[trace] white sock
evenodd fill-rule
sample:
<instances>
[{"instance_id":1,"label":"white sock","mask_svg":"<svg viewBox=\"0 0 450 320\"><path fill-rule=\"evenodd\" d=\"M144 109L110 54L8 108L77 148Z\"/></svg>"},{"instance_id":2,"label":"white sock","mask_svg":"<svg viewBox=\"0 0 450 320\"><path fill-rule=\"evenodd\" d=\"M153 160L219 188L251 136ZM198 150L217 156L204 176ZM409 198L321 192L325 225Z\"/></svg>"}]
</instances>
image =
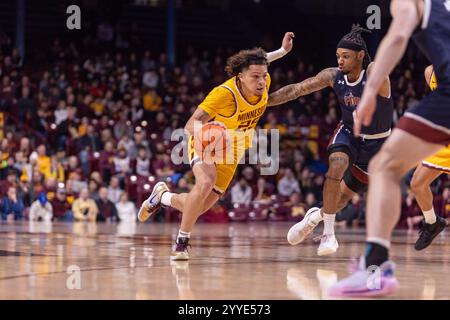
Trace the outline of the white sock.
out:
<instances>
[{"instance_id":1,"label":"white sock","mask_svg":"<svg viewBox=\"0 0 450 320\"><path fill-rule=\"evenodd\" d=\"M423 211L424 219L425 217L425 222L428 224L434 224L436 221L436 216L433 206L431 209L427 211Z\"/></svg>"},{"instance_id":2,"label":"white sock","mask_svg":"<svg viewBox=\"0 0 450 320\"><path fill-rule=\"evenodd\" d=\"M171 199L174 194L175 193L168 192L164 192L161 198L161 203L165 206L171 206Z\"/></svg>"},{"instance_id":3,"label":"white sock","mask_svg":"<svg viewBox=\"0 0 450 320\"><path fill-rule=\"evenodd\" d=\"M324 213L323 215L324 227L323 234L332 235L334 235L334 230L335 214L328 214Z\"/></svg>"},{"instance_id":4,"label":"white sock","mask_svg":"<svg viewBox=\"0 0 450 320\"><path fill-rule=\"evenodd\" d=\"M370 242L378 244L388 249L390 248L390 241L388 240L376 237L367 237L366 240L366 242Z\"/></svg>"},{"instance_id":5,"label":"white sock","mask_svg":"<svg viewBox=\"0 0 450 320\"><path fill-rule=\"evenodd\" d=\"M180 238L190 238L190 232L187 232L183 231L180 229L178 234L177 239Z\"/></svg>"}]
</instances>

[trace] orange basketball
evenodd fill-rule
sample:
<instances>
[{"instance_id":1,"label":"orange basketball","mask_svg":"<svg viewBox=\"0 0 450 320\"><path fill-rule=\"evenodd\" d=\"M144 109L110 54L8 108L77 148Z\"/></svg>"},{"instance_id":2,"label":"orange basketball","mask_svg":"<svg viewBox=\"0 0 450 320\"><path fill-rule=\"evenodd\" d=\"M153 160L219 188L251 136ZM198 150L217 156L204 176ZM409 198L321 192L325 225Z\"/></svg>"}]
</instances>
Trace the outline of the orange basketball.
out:
<instances>
[{"instance_id":1,"label":"orange basketball","mask_svg":"<svg viewBox=\"0 0 450 320\"><path fill-rule=\"evenodd\" d=\"M208 122L203 125L194 135L194 149L198 156L199 155L201 159L207 163L222 163L225 161L227 152L230 148L229 135L228 135L226 127L222 124L218 122Z\"/></svg>"}]
</instances>

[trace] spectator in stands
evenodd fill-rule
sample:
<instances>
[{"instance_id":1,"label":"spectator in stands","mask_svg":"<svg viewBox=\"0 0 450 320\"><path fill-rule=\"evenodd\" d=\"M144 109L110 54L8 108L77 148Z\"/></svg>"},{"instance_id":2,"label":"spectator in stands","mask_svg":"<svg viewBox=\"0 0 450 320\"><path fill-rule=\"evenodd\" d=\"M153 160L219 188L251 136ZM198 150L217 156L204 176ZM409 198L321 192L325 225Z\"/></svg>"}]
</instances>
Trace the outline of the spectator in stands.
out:
<instances>
[{"instance_id":1,"label":"spectator in stands","mask_svg":"<svg viewBox=\"0 0 450 320\"><path fill-rule=\"evenodd\" d=\"M126 223L135 223L136 221L136 216L137 212L135 204L128 199L128 193L124 192L122 192L120 196L120 200L116 205L118 217L119 217L121 222Z\"/></svg>"},{"instance_id":2,"label":"spectator in stands","mask_svg":"<svg viewBox=\"0 0 450 320\"><path fill-rule=\"evenodd\" d=\"M270 203L272 201L271 198L272 193L271 188L268 183L264 177L259 177L257 182L256 189L256 194L253 200L253 203L266 204Z\"/></svg>"},{"instance_id":3,"label":"spectator in stands","mask_svg":"<svg viewBox=\"0 0 450 320\"><path fill-rule=\"evenodd\" d=\"M119 150L123 148L124 150L125 148L127 156L131 159L135 159L137 155L137 149L134 141L130 138L131 132L130 135L128 133L122 136L118 143L118 146Z\"/></svg>"},{"instance_id":4,"label":"spectator in stands","mask_svg":"<svg viewBox=\"0 0 450 320\"><path fill-rule=\"evenodd\" d=\"M121 194L122 196L123 191L120 187L120 182L118 178L119 177L113 176L110 181L110 184L108 188L108 199L112 201L115 205L116 204L120 201Z\"/></svg>"},{"instance_id":5,"label":"spectator in stands","mask_svg":"<svg viewBox=\"0 0 450 320\"><path fill-rule=\"evenodd\" d=\"M21 96L17 101L17 107L19 111L18 115L20 120L23 121L25 120L25 114L28 112L35 113L36 111L36 106L34 101L32 98L29 87L23 87L21 91Z\"/></svg>"},{"instance_id":6,"label":"spectator in stands","mask_svg":"<svg viewBox=\"0 0 450 320\"><path fill-rule=\"evenodd\" d=\"M233 205L236 204L242 204L249 205L251 201L252 197L252 190L247 181L244 177L239 178L239 182L234 185L231 189L231 201Z\"/></svg>"},{"instance_id":7,"label":"spectator in stands","mask_svg":"<svg viewBox=\"0 0 450 320\"><path fill-rule=\"evenodd\" d=\"M55 123L57 126L68 118L68 110L67 105L65 100L60 100L58 104L57 108L54 112Z\"/></svg>"},{"instance_id":8,"label":"spectator in stands","mask_svg":"<svg viewBox=\"0 0 450 320\"><path fill-rule=\"evenodd\" d=\"M177 188L175 190L176 193L187 193L191 190L192 186L189 186L185 178L180 178L177 183Z\"/></svg>"},{"instance_id":9,"label":"spectator in stands","mask_svg":"<svg viewBox=\"0 0 450 320\"><path fill-rule=\"evenodd\" d=\"M95 126L89 123L86 130L86 134L81 137L80 138L78 142L80 146L79 149L81 149L81 146L89 146L89 152L97 152L101 151L102 147L102 144L97 132L95 130Z\"/></svg>"},{"instance_id":10,"label":"spectator in stands","mask_svg":"<svg viewBox=\"0 0 450 320\"><path fill-rule=\"evenodd\" d=\"M257 180L257 176L256 176L254 168L250 166L246 166L242 171L241 174L246 180L250 185L255 185Z\"/></svg>"},{"instance_id":11,"label":"spectator in stands","mask_svg":"<svg viewBox=\"0 0 450 320\"><path fill-rule=\"evenodd\" d=\"M17 175L16 174L13 170L9 170L6 177L6 180L0 180L0 196L2 197L6 195L8 191L9 187L16 187L18 183Z\"/></svg>"},{"instance_id":12,"label":"spectator in stands","mask_svg":"<svg viewBox=\"0 0 450 320\"><path fill-rule=\"evenodd\" d=\"M263 127L264 129L269 130L275 129L280 131L279 132L280 136L281 136L287 133L287 127L283 123L279 122L277 118L273 112L269 112L267 115L267 122Z\"/></svg>"},{"instance_id":13,"label":"spectator in stands","mask_svg":"<svg viewBox=\"0 0 450 320\"><path fill-rule=\"evenodd\" d=\"M298 220L302 220L300 218L304 216L307 210L306 211L306 206L301 200L301 196L299 193L295 192L290 195L289 200L290 201L285 202L284 205L285 207L289 208L289 213L288 211L289 218Z\"/></svg>"},{"instance_id":14,"label":"spectator in stands","mask_svg":"<svg viewBox=\"0 0 450 320\"><path fill-rule=\"evenodd\" d=\"M158 179L161 179L172 176L174 173L173 164L170 158L170 156L165 153L161 152L163 153L157 153L156 158L153 164L153 169Z\"/></svg>"},{"instance_id":15,"label":"spectator in stands","mask_svg":"<svg viewBox=\"0 0 450 320\"><path fill-rule=\"evenodd\" d=\"M87 182L83 179L82 180L81 170L77 170L77 171L72 172L69 177L69 179L71 182L72 186L72 190L76 193L80 192L82 188L87 188L88 186Z\"/></svg>"},{"instance_id":16,"label":"spectator in stands","mask_svg":"<svg viewBox=\"0 0 450 320\"><path fill-rule=\"evenodd\" d=\"M423 215L415 199L415 197L411 190L408 190L406 197L406 198L403 199L402 210L406 216L406 221L408 228L410 231L417 227L419 224L423 219Z\"/></svg>"},{"instance_id":17,"label":"spectator in stands","mask_svg":"<svg viewBox=\"0 0 450 320\"><path fill-rule=\"evenodd\" d=\"M38 199L31 204L29 215L29 220L32 221L40 221L49 222L52 220L53 214L53 208L51 204L48 200L46 195L45 192L41 192L38 197Z\"/></svg>"},{"instance_id":18,"label":"spectator in stands","mask_svg":"<svg viewBox=\"0 0 450 320\"><path fill-rule=\"evenodd\" d=\"M13 166L13 167L19 174L19 176L21 176L24 170L24 169L28 163L28 160L25 156L24 158L23 152L19 151L15 153L15 160Z\"/></svg>"},{"instance_id":19,"label":"spectator in stands","mask_svg":"<svg viewBox=\"0 0 450 320\"><path fill-rule=\"evenodd\" d=\"M45 188L44 177L42 173L36 169L37 170L33 170L33 176L30 184L29 191L29 196L31 201L33 201L38 198L39 193L45 191Z\"/></svg>"},{"instance_id":20,"label":"spectator in stands","mask_svg":"<svg viewBox=\"0 0 450 320\"><path fill-rule=\"evenodd\" d=\"M97 219L97 221L100 221L113 222L121 220L119 219L116 207L113 202L111 202L108 198L108 189L105 187L101 187L99 190L99 196L96 202L98 210Z\"/></svg>"},{"instance_id":21,"label":"spectator in stands","mask_svg":"<svg viewBox=\"0 0 450 320\"><path fill-rule=\"evenodd\" d=\"M2 220L10 221L19 220L23 218L24 205L22 200L18 199L15 187L12 186L7 189L7 195L1 200L0 205L0 215Z\"/></svg>"},{"instance_id":22,"label":"spectator in stands","mask_svg":"<svg viewBox=\"0 0 450 320\"><path fill-rule=\"evenodd\" d=\"M355 194L348 205L343 209L336 215L336 221L338 225L347 226L347 227L356 226L361 226L364 221L364 216L365 207L363 202L361 198L358 194Z\"/></svg>"},{"instance_id":23,"label":"spectator in stands","mask_svg":"<svg viewBox=\"0 0 450 320\"><path fill-rule=\"evenodd\" d=\"M162 101L161 97L158 96L156 90L152 89L150 89L143 97L143 106L145 111L144 114L152 112L156 112L160 110Z\"/></svg>"},{"instance_id":24,"label":"spectator in stands","mask_svg":"<svg viewBox=\"0 0 450 320\"><path fill-rule=\"evenodd\" d=\"M37 158L37 165L40 172L44 175L50 170L51 163L49 158L46 153L46 147L44 144L40 144L36 149L38 157Z\"/></svg>"},{"instance_id":25,"label":"spectator in stands","mask_svg":"<svg viewBox=\"0 0 450 320\"><path fill-rule=\"evenodd\" d=\"M317 200L314 194L315 193L310 192L306 195L305 199L306 209L309 210L310 208L315 207L319 205Z\"/></svg>"},{"instance_id":26,"label":"spectator in stands","mask_svg":"<svg viewBox=\"0 0 450 320\"><path fill-rule=\"evenodd\" d=\"M66 179L70 179L73 172L80 172L80 168L78 158L75 156L71 156L68 159L67 163L66 161L66 167L64 168L65 172Z\"/></svg>"},{"instance_id":27,"label":"spectator in stands","mask_svg":"<svg viewBox=\"0 0 450 320\"><path fill-rule=\"evenodd\" d=\"M295 192L300 193L300 189L299 184L297 179L295 179L294 175L291 169L287 167L284 171L284 177L279 180L278 185L278 190L279 194L283 196L288 197L293 193Z\"/></svg>"},{"instance_id":28,"label":"spectator in stands","mask_svg":"<svg viewBox=\"0 0 450 320\"><path fill-rule=\"evenodd\" d=\"M73 215L71 211L71 207L67 199L67 193L65 189L61 188L57 190L56 195L51 201L51 203L53 210L53 218L54 220L65 221L72 221L73 219Z\"/></svg>"},{"instance_id":29,"label":"spectator in stands","mask_svg":"<svg viewBox=\"0 0 450 320\"><path fill-rule=\"evenodd\" d=\"M148 149L142 145L141 144L138 148L138 155L136 159L135 160L135 173L140 176L146 177L150 176L150 170L151 164Z\"/></svg>"},{"instance_id":30,"label":"spectator in stands","mask_svg":"<svg viewBox=\"0 0 450 320\"><path fill-rule=\"evenodd\" d=\"M105 144L104 150L100 153L99 164L99 169L102 177L102 181L109 182L110 178L114 173L115 166L114 161L114 149L112 141L107 141Z\"/></svg>"},{"instance_id":31,"label":"spectator in stands","mask_svg":"<svg viewBox=\"0 0 450 320\"><path fill-rule=\"evenodd\" d=\"M123 147L119 147L119 149L113 160L114 164L114 171L113 171L116 177L123 181L127 175L131 173L130 158L128 157L126 149L122 146Z\"/></svg>"},{"instance_id":32,"label":"spectator in stands","mask_svg":"<svg viewBox=\"0 0 450 320\"><path fill-rule=\"evenodd\" d=\"M89 195L90 198L96 200L98 199L98 193L100 186L100 184L94 179L89 179L88 187Z\"/></svg>"},{"instance_id":33,"label":"spectator in stands","mask_svg":"<svg viewBox=\"0 0 450 320\"><path fill-rule=\"evenodd\" d=\"M51 161L50 167L48 169L44 174L46 180L49 179L54 179L58 181L59 182L64 182L65 180L64 169L62 165L58 160L56 156L52 156L50 161Z\"/></svg>"},{"instance_id":34,"label":"spectator in stands","mask_svg":"<svg viewBox=\"0 0 450 320\"><path fill-rule=\"evenodd\" d=\"M88 188L83 188L79 193L79 197L73 202L72 206L72 210L74 217L75 221L84 221L95 222L97 218L98 208L96 203L93 199L89 198Z\"/></svg>"}]
</instances>

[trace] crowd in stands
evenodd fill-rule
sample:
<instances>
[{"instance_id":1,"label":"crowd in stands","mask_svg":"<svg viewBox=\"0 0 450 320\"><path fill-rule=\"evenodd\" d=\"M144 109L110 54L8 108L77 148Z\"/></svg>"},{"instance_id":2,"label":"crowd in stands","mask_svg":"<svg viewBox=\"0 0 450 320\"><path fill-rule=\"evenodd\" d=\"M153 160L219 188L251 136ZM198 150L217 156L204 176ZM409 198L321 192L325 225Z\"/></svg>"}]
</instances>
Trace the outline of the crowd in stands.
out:
<instances>
[{"instance_id":1,"label":"crowd in stands","mask_svg":"<svg viewBox=\"0 0 450 320\"><path fill-rule=\"evenodd\" d=\"M124 39L114 42L114 33L99 27L98 38L87 41L64 43L57 39L45 50L47 63L40 65L29 64L27 59L22 59L6 34L0 36L0 220L86 221L135 222L137 206L147 197L158 180L166 180L175 192L188 192L194 183L192 172L187 164L175 165L171 160L172 148L179 142L170 140L175 129L182 128L191 114L212 88L226 80L224 69L226 57L233 53L232 49L203 50L186 47L175 68L169 68L166 54L150 50L134 51L132 46L123 46ZM332 90L323 90L284 105L268 109L258 127L266 129L280 129L279 173L269 176L260 175L260 165L241 165L227 193L216 206L200 218L204 221L299 220L310 207L320 205L326 167L326 147L339 120L339 105ZM395 103L394 121L428 92L422 75L425 65L415 65L414 51L410 49L403 62L392 75L392 90ZM271 65L272 91L284 85L300 81L316 73L320 68L298 60L295 65L284 65L282 59ZM336 217L340 224L364 226L365 194L355 195L350 204ZM420 222L421 213L408 187L410 177L405 180L403 211L399 226L412 228ZM437 213L446 218L450 215L450 186L447 176L443 175L433 186ZM175 221L181 216L175 209L161 210L152 220Z\"/></svg>"}]
</instances>

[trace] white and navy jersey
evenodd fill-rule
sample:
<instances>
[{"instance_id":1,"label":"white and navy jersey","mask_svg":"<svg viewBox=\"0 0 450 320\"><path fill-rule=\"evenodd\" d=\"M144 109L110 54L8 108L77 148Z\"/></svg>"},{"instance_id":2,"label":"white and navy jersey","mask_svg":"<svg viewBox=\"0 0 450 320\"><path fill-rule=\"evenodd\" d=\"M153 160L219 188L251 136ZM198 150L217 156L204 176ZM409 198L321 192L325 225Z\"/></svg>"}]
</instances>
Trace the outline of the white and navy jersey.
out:
<instances>
[{"instance_id":1,"label":"white and navy jersey","mask_svg":"<svg viewBox=\"0 0 450 320\"><path fill-rule=\"evenodd\" d=\"M413 37L416 43L433 65L439 89L440 88L450 88L450 0L424 0L424 11L421 24Z\"/></svg>"},{"instance_id":2,"label":"white and navy jersey","mask_svg":"<svg viewBox=\"0 0 450 320\"><path fill-rule=\"evenodd\" d=\"M353 130L353 113L361 98L367 79L366 70L362 70L358 80L352 83L348 82L347 76L338 69L333 88L338 98L338 100L341 110L343 123L349 130ZM377 105L371 125L362 127L362 134L377 134L385 132L391 129L393 116L393 103L392 98L388 98L377 96Z\"/></svg>"}]
</instances>

